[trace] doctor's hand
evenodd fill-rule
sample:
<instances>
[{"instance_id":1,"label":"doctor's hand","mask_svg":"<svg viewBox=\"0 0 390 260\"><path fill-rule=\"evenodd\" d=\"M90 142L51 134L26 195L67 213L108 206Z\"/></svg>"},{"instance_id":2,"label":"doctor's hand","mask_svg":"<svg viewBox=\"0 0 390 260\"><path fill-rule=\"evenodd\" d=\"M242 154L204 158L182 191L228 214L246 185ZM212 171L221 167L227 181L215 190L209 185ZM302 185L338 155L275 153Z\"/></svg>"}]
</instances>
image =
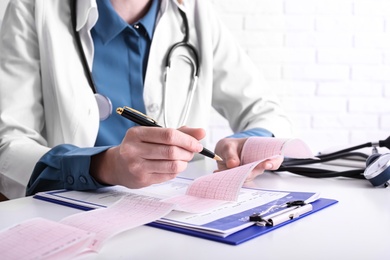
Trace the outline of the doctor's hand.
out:
<instances>
[{"instance_id":1,"label":"doctor's hand","mask_svg":"<svg viewBox=\"0 0 390 260\"><path fill-rule=\"evenodd\" d=\"M193 159L194 153L200 152L203 148L199 141L205 137L205 130L198 128L194 128L182 127L178 129L169 128L149 127L137 126L129 129L124 138L119 146L113 147L102 153L92 157L90 169L90 173L95 179L101 183L111 185L122 185L131 188L140 188L159 183L175 178L177 174L185 170L189 161Z\"/></svg>"},{"instance_id":2,"label":"doctor's hand","mask_svg":"<svg viewBox=\"0 0 390 260\"><path fill-rule=\"evenodd\" d=\"M224 161L218 161L218 170L216 171L221 171L233 168L241 165L241 155L242 149L247 138L225 138L220 140L217 144L215 149L215 153L219 155ZM275 156L264 161L258 164L247 177L246 181L252 181L254 178L263 173L267 170L274 170L278 169L283 161L283 156Z\"/></svg>"}]
</instances>

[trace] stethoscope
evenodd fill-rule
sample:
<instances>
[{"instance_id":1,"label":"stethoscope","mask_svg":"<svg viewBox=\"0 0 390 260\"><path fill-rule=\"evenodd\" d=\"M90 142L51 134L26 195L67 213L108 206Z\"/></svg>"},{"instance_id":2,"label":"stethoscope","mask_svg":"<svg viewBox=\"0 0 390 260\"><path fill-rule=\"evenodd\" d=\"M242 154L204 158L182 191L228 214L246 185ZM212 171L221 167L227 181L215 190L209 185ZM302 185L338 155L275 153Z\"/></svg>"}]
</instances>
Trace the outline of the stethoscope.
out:
<instances>
[{"instance_id":1,"label":"stethoscope","mask_svg":"<svg viewBox=\"0 0 390 260\"><path fill-rule=\"evenodd\" d=\"M185 107L178 126L182 126L186 123L192 103L195 91L196 91L197 83L199 75L199 56L194 46L189 43L189 39L190 33L188 20L186 14L178 7L179 12L183 20L185 29L185 35L183 40L173 45L167 52L165 63L164 82L163 90L164 92L163 97L164 117L163 115L165 126L168 126L168 119L166 106L167 100L167 87L169 79L169 74L171 67L171 60L176 50L180 48L185 48L193 55L186 56L182 54L178 55L183 58L191 64L192 72L193 72L189 91L186 98ZM97 92L93 77L88 65L87 58L82 45L80 35L77 30L77 0L72 0L71 5L71 14L72 24L77 46L81 54L81 60L88 82L94 94L99 110L99 117L102 122L111 116L113 109L112 102L108 97Z\"/></svg>"},{"instance_id":2,"label":"stethoscope","mask_svg":"<svg viewBox=\"0 0 390 260\"><path fill-rule=\"evenodd\" d=\"M303 176L314 178L349 177L347 178L365 179L369 180L373 186L377 187L381 186L386 187L390 185L390 153L380 154L378 152L377 147L385 147L390 149L390 136L387 139L376 142L369 142L331 153L316 155L317 159L295 159L287 158L276 171L286 171ZM333 171L322 168L305 167L304 165L321 163L334 160L346 158L350 158L353 157L359 157L366 160L366 167L364 168L355 169L344 171ZM368 154L354 151L366 147L372 147L372 155L366 155Z\"/></svg>"},{"instance_id":3,"label":"stethoscope","mask_svg":"<svg viewBox=\"0 0 390 260\"><path fill-rule=\"evenodd\" d=\"M178 9L184 23L185 31L185 35L183 40L173 45L168 51L167 56L165 62L164 87L163 103L164 111L164 115L163 117L165 126L168 127L167 111L166 107L166 103L168 99L167 94L167 89L169 77L171 66L171 61L175 50L182 48L186 48L193 55L186 56L182 54L178 55L186 60L191 64L192 70L192 78L189 91L186 98L185 107L178 126L183 126L187 121L189 113L192 103L194 94L196 90L199 73L199 57L197 51L194 46L189 43L190 32L188 20L186 15L179 7Z\"/></svg>"}]
</instances>

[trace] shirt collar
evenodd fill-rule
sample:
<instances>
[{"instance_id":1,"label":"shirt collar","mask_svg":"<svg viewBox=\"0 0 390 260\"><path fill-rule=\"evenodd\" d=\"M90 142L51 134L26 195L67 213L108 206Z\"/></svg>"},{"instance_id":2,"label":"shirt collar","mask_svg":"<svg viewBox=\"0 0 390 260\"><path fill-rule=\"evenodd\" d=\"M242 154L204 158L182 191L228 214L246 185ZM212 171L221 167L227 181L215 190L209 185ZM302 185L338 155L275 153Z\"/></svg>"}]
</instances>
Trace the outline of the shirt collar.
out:
<instances>
[{"instance_id":1,"label":"shirt collar","mask_svg":"<svg viewBox=\"0 0 390 260\"><path fill-rule=\"evenodd\" d=\"M104 44L110 41L123 31L123 30L129 26L116 12L112 6L109 0L98 0L97 3L99 13L99 17L94 29L101 38ZM142 24L146 31L150 39L152 38L158 10L159 6L159 0L152 0L151 6L149 10L144 17L139 20L136 24Z\"/></svg>"},{"instance_id":2,"label":"shirt collar","mask_svg":"<svg viewBox=\"0 0 390 260\"><path fill-rule=\"evenodd\" d=\"M141 23L144 27L150 39L152 39L153 34L155 25L156 19L159 9L159 0L152 0L152 3L149 10L145 16L141 19L140 19L139 23Z\"/></svg>"}]
</instances>

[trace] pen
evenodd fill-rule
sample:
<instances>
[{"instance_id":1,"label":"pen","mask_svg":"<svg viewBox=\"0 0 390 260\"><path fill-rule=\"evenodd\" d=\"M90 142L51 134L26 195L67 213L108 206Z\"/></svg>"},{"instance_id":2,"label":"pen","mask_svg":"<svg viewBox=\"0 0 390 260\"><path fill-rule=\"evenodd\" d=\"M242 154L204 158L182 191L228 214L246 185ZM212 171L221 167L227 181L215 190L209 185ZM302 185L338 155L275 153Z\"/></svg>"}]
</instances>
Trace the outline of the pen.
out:
<instances>
[{"instance_id":1,"label":"pen","mask_svg":"<svg viewBox=\"0 0 390 260\"><path fill-rule=\"evenodd\" d=\"M132 108L126 106L117 108L116 111L118 114L142 126L159 127L161 127L155 120ZM199 153L201 154L208 157L218 161L223 161L222 158L209 150L205 148L203 148L203 150Z\"/></svg>"},{"instance_id":2,"label":"pen","mask_svg":"<svg viewBox=\"0 0 390 260\"><path fill-rule=\"evenodd\" d=\"M257 225L262 226L275 226L290 220L298 218L307 213L313 210L313 206L309 203L305 203L305 202L301 200L296 201L288 202L282 205L276 205L272 206L264 211L260 213L255 213L249 216L249 221L256 222ZM282 210L275 213L267 214L278 208L286 208Z\"/></svg>"}]
</instances>

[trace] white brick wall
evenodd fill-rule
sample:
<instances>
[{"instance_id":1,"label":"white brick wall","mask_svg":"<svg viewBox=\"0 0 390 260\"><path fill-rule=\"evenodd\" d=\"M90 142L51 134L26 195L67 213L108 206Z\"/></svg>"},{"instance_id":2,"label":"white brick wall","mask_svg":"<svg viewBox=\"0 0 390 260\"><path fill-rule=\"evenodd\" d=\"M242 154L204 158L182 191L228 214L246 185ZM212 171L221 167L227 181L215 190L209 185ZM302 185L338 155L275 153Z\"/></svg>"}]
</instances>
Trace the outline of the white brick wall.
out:
<instances>
[{"instance_id":1,"label":"white brick wall","mask_svg":"<svg viewBox=\"0 0 390 260\"><path fill-rule=\"evenodd\" d=\"M221 18L254 61L271 85L279 95L283 104L293 120L296 136L305 140L315 152L331 146L359 144L386 138L390 133L390 106L387 101L390 97L390 0L212 0ZM219 138L231 133L224 119L214 113L210 125L212 130L208 137L212 146ZM2 17L7 0L0 0L0 17Z\"/></svg>"},{"instance_id":2,"label":"white brick wall","mask_svg":"<svg viewBox=\"0 0 390 260\"><path fill-rule=\"evenodd\" d=\"M236 37L279 95L282 102L294 123L295 135L307 142L314 152L333 146L346 146L385 139L390 133L390 106L388 102L390 94L390 0L212 0L221 18ZM216 138L226 134L226 123L216 115L213 117L211 142L216 143Z\"/></svg>"}]
</instances>

